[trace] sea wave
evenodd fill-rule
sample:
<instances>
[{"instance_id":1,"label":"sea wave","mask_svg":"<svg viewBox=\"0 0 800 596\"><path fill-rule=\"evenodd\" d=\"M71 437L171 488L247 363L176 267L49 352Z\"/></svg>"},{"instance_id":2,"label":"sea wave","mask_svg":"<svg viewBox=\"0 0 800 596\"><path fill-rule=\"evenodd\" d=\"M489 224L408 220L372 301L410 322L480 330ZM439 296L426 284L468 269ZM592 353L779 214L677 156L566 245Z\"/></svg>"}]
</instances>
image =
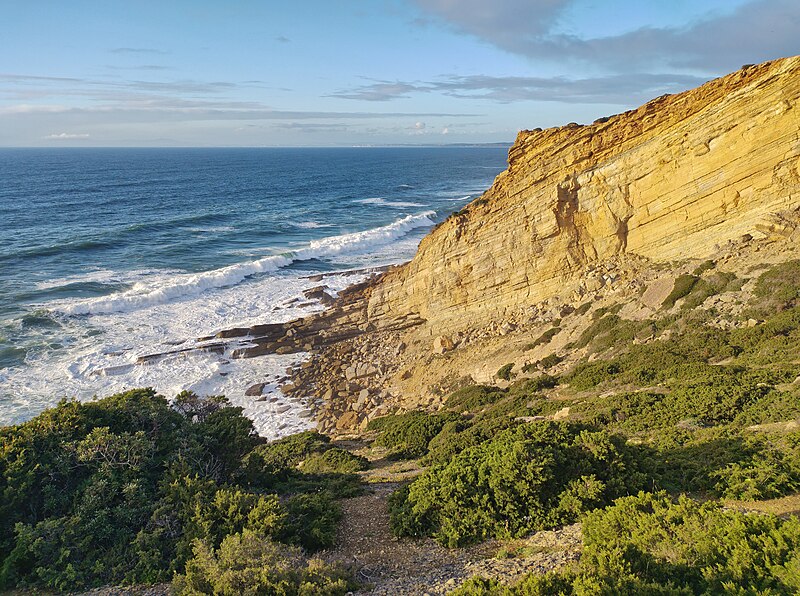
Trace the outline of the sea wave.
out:
<instances>
[{"instance_id":1,"label":"sea wave","mask_svg":"<svg viewBox=\"0 0 800 596\"><path fill-rule=\"evenodd\" d=\"M332 227L333 224L322 223L314 221L302 221L298 222L292 222L290 225L297 228L304 229L314 229Z\"/></svg>"},{"instance_id":2,"label":"sea wave","mask_svg":"<svg viewBox=\"0 0 800 596\"><path fill-rule=\"evenodd\" d=\"M381 197L373 197L372 198L358 199L354 202L362 204L386 206L399 208L418 207L424 207L424 204L406 201L391 201Z\"/></svg>"},{"instance_id":3,"label":"sea wave","mask_svg":"<svg viewBox=\"0 0 800 596\"><path fill-rule=\"evenodd\" d=\"M415 229L434 225L434 210L407 216L388 225L360 232L328 237L313 241L306 246L285 254L273 255L249 262L232 265L203 273L172 276L167 280L155 285L143 281L136 284L129 290L105 296L72 302L58 306L56 310L69 315L107 314L117 312L127 312L174 301L183 298L196 296L206 291L235 285L256 274L274 272L297 261L361 252L379 246L387 244L404 236Z\"/></svg>"}]
</instances>

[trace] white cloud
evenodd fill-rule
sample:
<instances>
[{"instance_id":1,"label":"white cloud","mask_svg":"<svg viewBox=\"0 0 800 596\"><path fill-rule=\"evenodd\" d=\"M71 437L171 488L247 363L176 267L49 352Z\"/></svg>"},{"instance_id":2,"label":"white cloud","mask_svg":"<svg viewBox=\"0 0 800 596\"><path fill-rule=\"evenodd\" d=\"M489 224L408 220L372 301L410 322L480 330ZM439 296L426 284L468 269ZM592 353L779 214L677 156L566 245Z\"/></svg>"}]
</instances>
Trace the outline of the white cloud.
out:
<instances>
[{"instance_id":1,"label":"white cloud","mask_svg":"<svg viewBox=\"0 0 800 596\"><path fill-rule=\"evenodd\" d=\"M87 139L91 136L85 133L56 133L48 135L45 138L49 140L70 140Z\"/></svg>"}]
</instances>

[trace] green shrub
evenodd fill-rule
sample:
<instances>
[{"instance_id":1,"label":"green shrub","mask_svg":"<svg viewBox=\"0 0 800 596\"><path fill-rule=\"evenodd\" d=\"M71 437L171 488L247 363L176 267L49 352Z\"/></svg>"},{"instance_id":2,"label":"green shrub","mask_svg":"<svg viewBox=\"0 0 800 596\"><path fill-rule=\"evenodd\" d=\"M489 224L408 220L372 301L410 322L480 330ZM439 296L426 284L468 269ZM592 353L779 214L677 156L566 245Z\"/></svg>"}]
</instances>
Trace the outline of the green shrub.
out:
<instances>
[{"instance_id":1,"label":"green shrub","mask_svg":"<svg viewBox=\"0 0 800 596\"><path fill-rule=\"evenodd\" d=\"M676 277L672 290L662 303L660 307L667 309L672 308L677 301L690 293L699 279L699 278L693 275L684 274Z\"/></svg>"},{"instance_id":2,"label":"green shrub","mask_svg":"<svg viewBox=\"0 0 800 596\"><path fill-rule=\"evenodd\" d=\"M569 425L543 422L523 425L504 431L492 439L460 452L445 465L431 469L409 485L406 497L394 499L391 510L392 526L400 535L432 535L442 544L452 547L492 537L509 537L574 521L580 513L608 503L611 499L640 487L645 478L635 470L635 463L623 441L607 434Z\"/></svg>"},{"instance_id":3,"label":"green shrub","mask_svg":"<svg viewBox=\"0 0 800 596\"><path fill-rule=\"evenodd\" d=\"M614 379L621 372L621 368L616 362L597 361L578 364L566 378L571 387L579 391L591 389L602 383Z\"/></svg>"},{"instance_id":4,"label":"green shrub","mask_svg":"<svg viewBox=\"0 0 800 596\"><path fill-rule=\"evenodd\" d=\"M549 369L563 361L564 358L556 354L550 354L539 361L539 366L544 369Z\"/></svg>"},{"instance_id":5,"label":"green shrub","mask_svg":"<svg viewBox=\"0 0 800 596\"><path fill-rule=\"evenodd\" d=\"M508 388L508 394L512 396L523 394L527 396L532 396L538 393L544 389L551 389L558 385L558 378L547 374L542 374L533 378L519 380Z\"/></svg>"},{"instance_id":6,"label":"green shrub","mask_svg":"<svg viewBox=\"0 0 800 596\"><path fill-rule=\"evenodd\" d=\"M514 363L507 363L500 368L496 373L496 377L503 380L510 381L513 375L512 370L514 366Z\"/></svg>"},{"instance_id":7,"label":"green shrub","mask_svg":"<svg viewBox=\"0 0 800 596\"><path fill-rule=\"evenodd\" d=\"M335 542L338 523L342 515L341 508L330 493L324 491L317 493L304 493L290 497L285 504L287 515L287 522L280 538L282 542L297 544L310 551L315 551L331 547Z\"/></svg>"},{"instance_id":8,"label":"green shrub","mask_svg":"<svg viewBox=\"0 0 800 596\"><path fill-rule=\"evenodd\" d=\"M475 411L502 398L505 393L497 387L482 385L472 385L460 389L450 394L447 398L445 404L445 408L457 412Z\"/></svg>"},{"instance_id":9,"label":"green shrub","mask_svg":"<svg viewBox=\"0 0 800 596\"><path fill-rule=\"evenodd\" d=\"M458 454L468 448L479 445L493 438L500 432L518 424L513 418L506 416L489 416L470 422L466 420L449 422L442 429L439 434L430 441L428 454L424 457L423 462L429 465L445 464Z\"/></svg>"},{"instance_id":10,"label":"green shrub","mask_svg":"<svg viewBox=\"0 0 800 596\"><path fill-rule=\"evenodd\" d=\"M612 507L587 514L583 524L583 551L577 569L538 575L530 575L514 586L504 586L495 581L475 579L456 592L459 596L501 594L505 596L616 594L708 595L713 594L796 594L800 589L800 520L793 518L784 520L772 515L750 514L727 510L715 502L698 503L683 496L675 503L665 493L653 494L641 493L637 496L621 498Z\"/></svg>"},{"instance_id":11,"label":"green shrub","mask_svg":"<svg viewBox=\"0 0 800 596\"><path fill-rule=\"evenodd\" d=\"M314 453L304 460L301 467L303 472L315 474L324 473L333 473L346 474L353 473L367 469L369 465L368 460L364 457L353 454L343 449L334 447L319 453Z\"/></svg>"},{"instance_id":12,"label":"green shrub","mask_svg":"<svg viewBox=\"0 0 800 596\"><path fill-rule=\"evenodd\" d=\"M734 419L735 425L744 427L754 425L795 420L800 418L800 396L797 389L785 392L773 391L758 401L744 408Z\"/></svg>"},{"instance_id":13,"label":"green shrub","mask_svg":"<svg viewBox=\"0 0 800 596\"><path fill-rule=\"evenodd\" d=\"M800 260L795 260L776 265L759 276L754 287L751 309L756 316L765 316L800 305Z\"/></svg>"},{"instance_id":14,"label":"green shrub","mask_svg":"<svg viewBox=\"0 0 800 596\"><path fill-rule=\"evenodd\" d=\"M723 292L740 289L742 284L742 280L737 280L736 275L732 273L722 272L716 272L706 277L698 279L686 296L681 308L685 311L689 311L693 310L705 302L709 297Z\"/></svg>"},{"instance_id":15,"label":"green shrub","mask_svg":"<svg viewBox=\"0 0 800 596\"><path fill-rule=\"evenodd\" d=\"M584 549L581 561L582 575L594 583L612 589L636 592L639 587L652 586L675 589L682 587L696 594L728 593L737 587L747 586L749 590L785 594L800 590L800 576L796 572L800 567L800 520L784 521L770 515L751 515L725 510L715 502L698 503L683 497L675 504L665 495L640 494L636 497L621 499L612 508L589 515L584 524Z\"/></svg>"},{"instance_id":16,"label":"green shrub","mask_svg":"<svg viewBox=\"0 0 800 596\"><path fill-rule=\"evenodd\" d=\"M701 276L705 272L713 269L717 266L713 260L706 260L696 267L692 274L695 276Z\"/></svg>"},{"instance_id":17,"label":"green shrub","mask_svg":"<svg viewBox=\"0 0 800 596\"><path fill-rule=\"evenodd\" d=\"M185 573L174 577L172 590L179 595L214 594L225 596L237 596L243 594L262 594L343 596L357 587L346 573L317 559L306 560L298 549L275 543L255 532L247 531L227 536L217 550L199 540L194 543L194 557L187 562Z\"/></svg>"},{"instance_id":18,"label":"green shrub","mask_svg":"<svg viewBox=\"0 0 800 596\"><path fill-rule=\"evenodd\" d=\"M315 431L305 431L273 442L256 447L249 456L251 466L257 466L264 471L281 472L295 468L302 462L314 454L322 453L331 447L329 443L329 438Z\"/></svg>"},{"instance_id":19,"label":"green shrub","mask_svg":"<svg viewBox=\"0 0 800 596\"><path fill-rule=\"evenodd\" d=\"M557 335L562 329L558 326L554 326L543 333L535 340L526 346L526 349L532 349L541 345L549 343L555 335Z\"/></svg>"},{"instance_id":20,"label":"green shrub","mask_svg":"<svg viewBox=\"0 0 800 596\"><path fill-rule=\"evenodd\" d=\"M454 413L432 414L415 411L403 414L387 416L371 420L368 426L368 430L377 430L379 433L375 441L376 445L389 449L389 457L400 459L411 459L424 456L428 450L428 444L441 430L447 422L455 421L461 419L460 415Z\"/></svg>"},{"instance_id":21,"label":"green shrub","mask_svg":"<svg viewBox=\"0 0 800 596\"><path fill-rule=\"evenodd\" d=\"M251 530L264 537L319 548L331 545L339 512L328 493L303 500L302 495L289 497L283 505L278 496L291 481L293 491L316 491L333 486L341 491L354 486L352 477L336 474L304 474L295 468L299 458L329 450L328 438L309 434L266 447L254 431L251 421L219 395L205 398L184 391L173 406L151 389L138 389L91 402L64 401L24 424L0 429L0 573L0 588L27 587L63 591L109 584L162 582L182 571L197 539L216 549L229 536ZM321 462L332 467L351 465L353 460L336 452Z\"/></svg>"}]
</instances>

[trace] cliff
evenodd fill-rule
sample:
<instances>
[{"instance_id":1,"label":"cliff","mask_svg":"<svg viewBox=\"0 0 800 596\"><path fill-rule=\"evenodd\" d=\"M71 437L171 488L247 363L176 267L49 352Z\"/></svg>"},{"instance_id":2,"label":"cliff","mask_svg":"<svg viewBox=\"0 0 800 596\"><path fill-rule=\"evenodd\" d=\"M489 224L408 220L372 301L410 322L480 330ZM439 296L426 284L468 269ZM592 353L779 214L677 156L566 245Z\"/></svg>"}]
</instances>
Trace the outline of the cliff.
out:
<instances>
[{"instance_id":1,"label":"cliff","mask_svg":"<svg viewBox=\"0 0 800 596\"><path fill-rule=\"evenodd\" d=\"M228 350L235 358L271 353L308 352L312 356L293 372L284 392L300 398L314 397L320 431L342 434L365 426L370 419L397 409L440 409L450 391L474 383L502 383L539 374L563 374L579 363L608 357L607 348L593 349L585 339L599 319L610 328L616 324L604 316L612 311L618 324L638 329L619 345L659 341L657 320L681 317L682 300L696 283L698 291L686 298L703 317L703 325L722 331L760 323L747 314L756 278L765 268L800 256L800 56L747 67L682 94L657 98L637 109L592 123L521 132L509 153L509 166L483 195L446 220L422 241L415 258L343 293L326 313L287 323L220 333L205 349Z\"/></svg>"},{"instance_id":2,"label":"cliff","mask_svg":"<svg viewBox=\"0 0 800 596\"><path fill-rule=\"evenodd\" d=\"M757 238L781 230L781 213L800 205L800 56L748 67L687 92L655 99L637 109L583 126L572 124L558 128L520 132L509 154L509 166L485 194L445 222L422 241L417 256L408 264L389 273L372 290L368 308L370 320L413 314L423 317L440 334L517 316L528 306L569 289L578 297L588 292L579 275L587 265L616 256L634 254L658 262L710 255L718 245L748 233Z\"/></svg>"}]
</instances>

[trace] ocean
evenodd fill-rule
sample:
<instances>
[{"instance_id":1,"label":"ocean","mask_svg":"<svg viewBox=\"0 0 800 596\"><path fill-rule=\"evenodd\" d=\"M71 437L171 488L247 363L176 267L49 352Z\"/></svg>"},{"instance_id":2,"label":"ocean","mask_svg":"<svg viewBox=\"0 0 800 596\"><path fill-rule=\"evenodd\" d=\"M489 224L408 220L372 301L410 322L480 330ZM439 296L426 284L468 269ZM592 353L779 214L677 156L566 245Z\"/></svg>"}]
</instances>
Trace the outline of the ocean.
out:
<instances>
[{"instance_id":1,"label":"ocean","mask_svg":"<svg viewBox=\"0 0 800 596\"><path fill-rule=\"evenodd\" d=\"M136 364L139 356L193 346L198 338L226 328L289 320L324 308L303 296L303 291L324 283L332 294L365 276L342 272L406 261L412 257L421 238L437 223L481 193L506 166L506 149L490 147L405 148L201 149L0 149L0 425L23 422L66 397L86 400L137 387L153 387L168 398L187 388L201 394L225 394L233 404L242 406L262 435L275 438L309 427L306 404L282 396L277 388L286 369L304 355L277 355L238 361L216 354L175 355L150 364ZM247 386L267 381L266 402L244 396ZM323 282L309 278L325 272Z\"/></svg>"}]
</instances>

